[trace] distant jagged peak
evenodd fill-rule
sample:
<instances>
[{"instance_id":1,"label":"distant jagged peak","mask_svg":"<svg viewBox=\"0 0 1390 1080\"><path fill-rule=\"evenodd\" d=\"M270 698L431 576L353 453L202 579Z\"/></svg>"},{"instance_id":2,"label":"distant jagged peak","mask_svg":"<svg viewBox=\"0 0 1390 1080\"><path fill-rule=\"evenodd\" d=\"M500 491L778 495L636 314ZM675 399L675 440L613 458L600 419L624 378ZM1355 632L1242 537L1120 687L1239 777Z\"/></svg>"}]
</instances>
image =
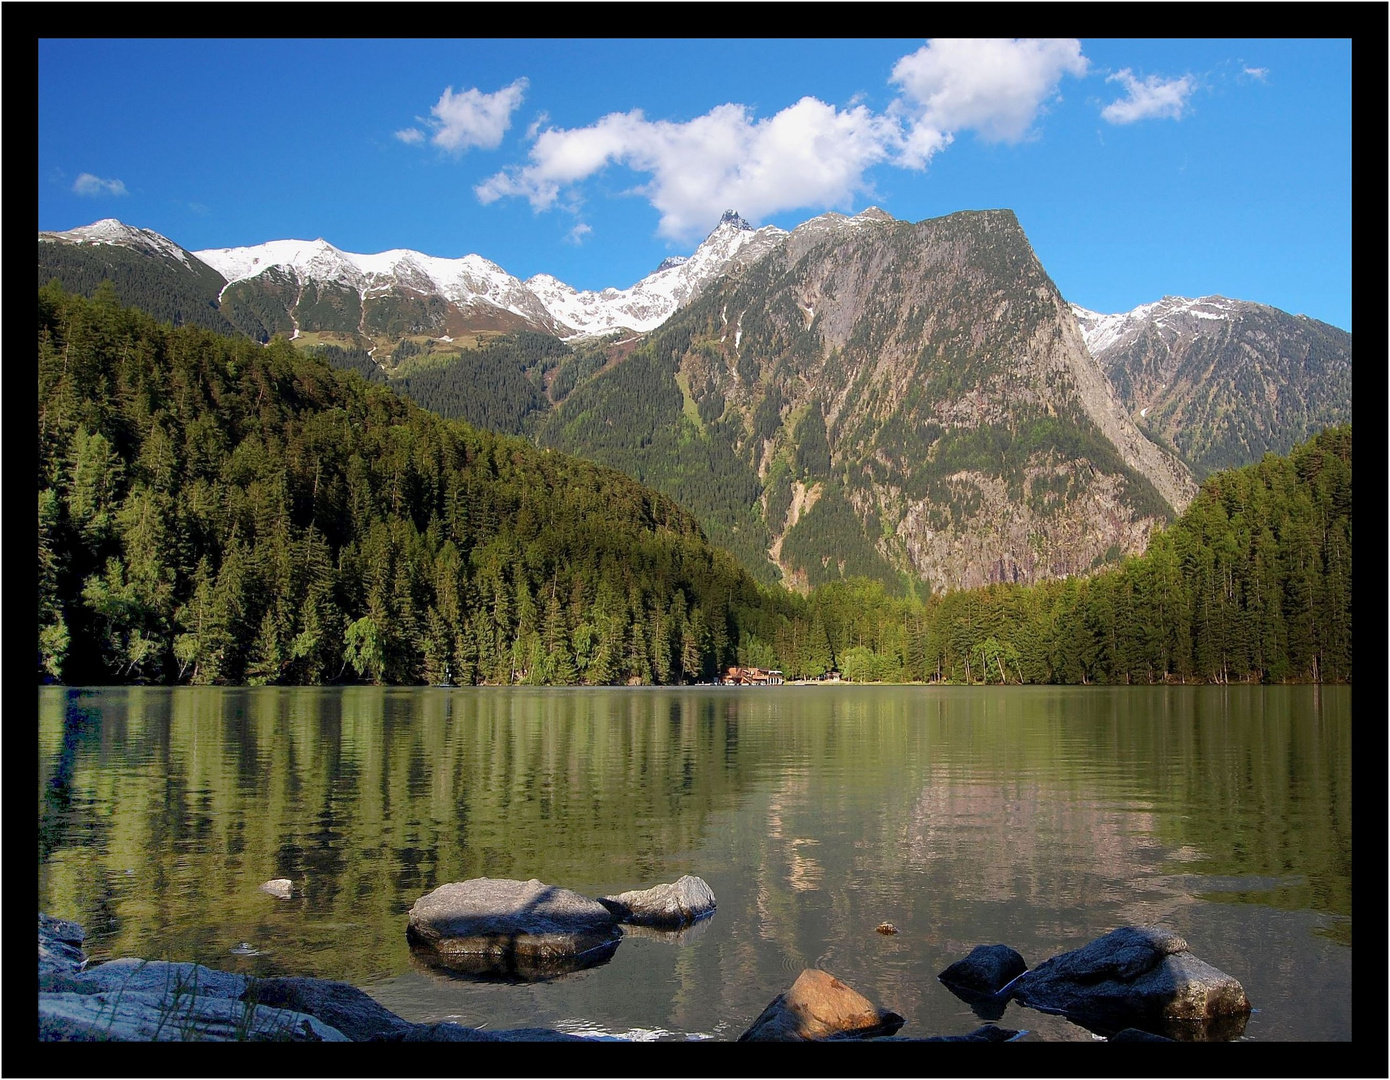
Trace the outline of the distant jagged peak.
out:
<instances>
[{"instance_id":1,"label":"distant jagged peak","mask_svg":"<svg viewBox=\"0 0 1390 1080\"><path fill-rule=\"evenodd\" d=\"M1118 346L1132 342L1148 325L1168 334L1197 332L1204 322L1211 323L1229 321L1241 314L1265 306L1248 301L1234 300L1215 293L1195 298L1168 295L1159 300L1139 305L1128 311L1111 314L1098 313L1075 304L1069 305L1092 355L1099 358Z\"/></svg>"},{"instance_id":2,"label":"distant jagged peak","mask_svg":"<svg viewBox=\"0 0 1390 1080\"><path fill-rule=\"evenodd\" d=\"M670 256L662 260L655 272L660 272L677 267L689 261L689 256Z\"/></svg>"},{"instance_id":3,"label":"distant jagged peak","mask_svg":"<svg viewBox=\"0 0 1390 1080\"><path fill-rule=\"evenodd\" d=\"M739 213L732 209L726 209L720 219L719 226L730 225L739 230L746 231L754 231L754 227L741 217Z\"/></svg>"},{"instance_id":4,"label":"distant jagged peak","mask_svg":"<svg viewBox=\"0 0 1390 1080\"><path fill-rule=\"evenodd\" d=\"M892 222L896 220L888 212L877 206L871 206L853 216L855 217L851 220Z\"/></svg>"}]
</instances>

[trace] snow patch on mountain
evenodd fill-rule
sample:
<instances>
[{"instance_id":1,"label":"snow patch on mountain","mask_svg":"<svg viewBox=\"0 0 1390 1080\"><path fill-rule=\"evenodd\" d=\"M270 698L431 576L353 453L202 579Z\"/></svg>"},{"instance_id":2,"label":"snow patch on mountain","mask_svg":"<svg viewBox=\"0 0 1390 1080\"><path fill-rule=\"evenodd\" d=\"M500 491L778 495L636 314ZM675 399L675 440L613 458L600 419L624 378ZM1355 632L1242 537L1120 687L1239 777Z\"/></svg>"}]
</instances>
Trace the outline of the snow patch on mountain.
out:
<instances>
[{"instance_id":1,"label":"snow patch on mountain","mask_svg":"<svg viewBox=\"0 0 1390 1080\"><path fill-rule=\"evenodd\" d=\"M549 275L539 273L525 282L556 320L575 329L569 337L597 336L623 329L645 332L654 329L695 297L709 281L729 270L747 264L774 248L788 233L772 225L755 230L733 211L727 211L716 227L689 258L648 275L626 290L611 288L600 291L579 291Z\"/></svg>"},{"instance_id":2,"label":"snow patch on mountain","mask_svg":"<svg viewBox=\"0 0 1390 1080\"><path fill-rule=\"evenodd\" d=\"M1217 295L1196 298L1166 296L1161 300L1138 306L1130 311L1114 314L1101 314L1071 303L1070 308L1076 318L1089 351L1098 359L1118 348L1130 345L1149 326L1156 328L1165 341L1171 341L1183 334L1195 335L1200 332L1200 321L1229 321L1251 306L1249 302L1233 300Z\"/></svg>"},{"instance_id":3,"label":"snow patch on mountain","mask_svg":"<svg viewBox=\"0 0 1390 1080\"><path fill-rule=\"evenodd\" d=\"M604 335L617 331L644 333L654 329L691 301L715 278L751 264L794 235L808 241L837 231L894 221L890 215L875 206L851 217L832 212L807 221L792 233L772 225L756 229L732 209L725 212L715 228L689 257L669 256L656 270L628 288L580 291L548 274L537 274L524 283L478 254L445 259L403 248L372 254L347 253L324 240L276 240L249 246L207 249L189 253L161 235L108 219L63 233L40 233L40 239L79 243L108 243L156 251L177 258L192 269L188 254L218 272L228 284L253 279L275 268L302 287L310 281L353 289L363 299L401 290L440 297L454 305L484 304L508 311L567 339ZM735 341L742 335L736 326Z\"/></svg>"},{"instance_id":4,"label":"snow patch on mountain","mask_svg":"<svg viewBox=\"0 0 1390 1080\"><path fill-rule=\"evenodd\" d=\"M82 244L106 244L148 250L158 254L174 258L192 269L187 252L169 239L151 230L141 229L126 225L113 217L70 230L53 232L40 232L38 236L40 241Z\"/></svg>"}]
</instances>

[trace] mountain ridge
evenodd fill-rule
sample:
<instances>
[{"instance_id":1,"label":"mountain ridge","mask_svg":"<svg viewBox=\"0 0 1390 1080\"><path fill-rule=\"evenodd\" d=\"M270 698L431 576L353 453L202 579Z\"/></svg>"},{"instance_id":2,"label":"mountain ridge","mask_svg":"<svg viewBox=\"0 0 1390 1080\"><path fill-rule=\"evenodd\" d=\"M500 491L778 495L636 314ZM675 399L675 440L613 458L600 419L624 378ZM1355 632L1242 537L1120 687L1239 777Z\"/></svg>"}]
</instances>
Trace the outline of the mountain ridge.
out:
<instances>
[{"instance_id":1,"label":"mountain ridge","mask_svg":"<svg viewBox=\"0 0 1390 1080\"><path fill-rule=\"evenodd\" d=\"M788 230L753 227L730 210L690 257L665 262L631 288L582 293L543 273L522 282L479 255L445 260L402 249L359 257L318 239L188 253L161 235L108 220L40 238L40 284L46 249L147 255L166 277L202 269L220 282L193 316L226 319L262 342L281 332L301 345L346 344L345 363L458 415L617 467L696 510L710 535L770 580L780 577L800 587L857 573L890 582L922 577L943 588L1066 576L1142 550L1150 529L1184 509L1214 452L1256 461L1270 439L1318 416L1350 421L1350 335L1345 335L1345 381L1331 380L1330 404L1299 386L1276 409L1243 400L1253 389L1280 397L1263 370L1294 371L1294 353L1337 358L1333 347L1300 345L1299 334L1336 329L1244 300L1168 298L1108 317L1067 302L1042 267L1013 210L973 210L910 224L873 206L851 217L830 211ZM1179 380L1187 396L1158 411L1143 397L1195 357L1208 366ZM1261 336L1285 343L1278 363L1245 360ZM1214 329L1236 343L1229 361L1208 342ZM1225 396L1203 402L1206 383ZM1314 402L1299 420L1299 394ZM1240 374L1218 379L1221 363Z\"/></svg>"},{"instance_id":2,"label":"mountain ridge","mask_svg":"<svg viewBox=\"0 0 1390 1080\"><path fill-rule=\"evenodd\" d=\"M1122 313L1106 316L1071 305L1088 348L1129 415L1148 435L1177 452L1199 478L1214 469L1234 467L1259 459L1266 452L1284 453L1321 429L1351 421L1351 334L1332 325L1255 302L1212 295L1195 298L1169 296Z\"/></svg>"}]
</instances>

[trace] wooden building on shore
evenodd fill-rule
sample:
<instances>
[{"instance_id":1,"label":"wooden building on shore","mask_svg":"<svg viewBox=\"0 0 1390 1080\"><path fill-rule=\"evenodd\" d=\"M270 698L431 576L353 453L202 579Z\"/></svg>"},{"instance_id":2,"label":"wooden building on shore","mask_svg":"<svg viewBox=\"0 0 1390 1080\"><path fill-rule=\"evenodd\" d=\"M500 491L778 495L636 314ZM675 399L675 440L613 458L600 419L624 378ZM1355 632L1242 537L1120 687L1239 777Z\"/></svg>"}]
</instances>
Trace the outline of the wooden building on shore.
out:
<instances>
[{"instance_id":1,"label":"wooden building on shore","mask_svg":"<svg viewBox=\"0 0 1390 1080\"><path fill-rule=\"evenodd\" d=\"M724 685L752 686L759 685L780 685L784 683L783 672L778 669L763 669L755 667L745 667L733 666L728 668L720 683Z\"/></svg>"}]
</instances>

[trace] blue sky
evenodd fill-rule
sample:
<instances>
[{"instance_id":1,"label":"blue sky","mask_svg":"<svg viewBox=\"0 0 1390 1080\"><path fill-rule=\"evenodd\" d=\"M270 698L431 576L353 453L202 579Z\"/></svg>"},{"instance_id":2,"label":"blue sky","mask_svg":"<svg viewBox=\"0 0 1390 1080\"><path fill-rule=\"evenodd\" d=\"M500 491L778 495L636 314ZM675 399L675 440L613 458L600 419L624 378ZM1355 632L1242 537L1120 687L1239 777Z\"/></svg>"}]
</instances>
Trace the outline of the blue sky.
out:
<instances>
[{"instance_id":1,"label":"blue sky","mask_svg":"<svg viewBox=\"0 0 1390 1080\"><path fill-rule=\"evenodd\" d=\"M827 209L854 213L872 204L912 222L965 209L1011 207L1064 297L1105 314L1171 295L1219 294L1266 303L1351 329L1351 41L1341 40L900 39L896 40L200 41L46 40L39 42L39 229L66 230L107 216L162 233L191 250L320 237L359 254L407 247L445 258L479 253L520 278L546 271L581 289L630 286L670 254L688 254L729 206L754 223L790 227Z\"/></svg>"}]
</instances>

